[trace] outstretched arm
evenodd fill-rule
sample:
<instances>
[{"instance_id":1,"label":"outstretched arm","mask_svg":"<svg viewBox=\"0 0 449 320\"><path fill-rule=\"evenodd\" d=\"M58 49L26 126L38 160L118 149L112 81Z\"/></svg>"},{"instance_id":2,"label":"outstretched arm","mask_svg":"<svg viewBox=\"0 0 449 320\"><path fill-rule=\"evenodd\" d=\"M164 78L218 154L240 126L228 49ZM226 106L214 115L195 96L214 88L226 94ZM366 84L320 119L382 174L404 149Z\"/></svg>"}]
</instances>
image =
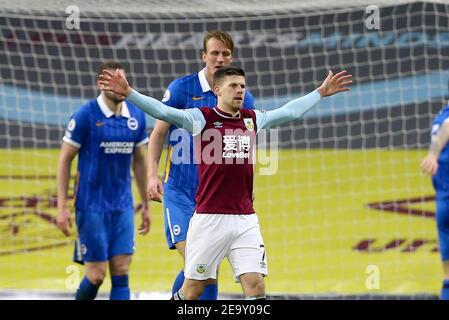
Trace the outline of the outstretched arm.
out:
<instances>
[{"instance_id":1,"label":"outstretched arm","mask_svg":"<svg viewBox=\"0 0 449 320\"><path fill-rule=\"evenodd\" d=\"M100 89L107 91L111 91L126 96L129 101L148 114L153 117L170 123L180 128L184 128L194 135L200 133L205 124L205 120L200 110L196 108L181 110L170 108L156 99L141 94L131 88L128 83L122 72L119 70L112 72L104 69L99 78Z\"/></svg>"},{"instance_id":2,"label":"outstretched arm","mask_svg":"<svg viewBox=\"0 0 449 320\"><path fill-rule=\"evenodd\" d=\"M277 125L300 118L305 113L316 105L322 97L330 96L339 92L350 90L348 85L352 83L352 76L345 70L334 75L330 70L328 75L319 88L304 96L291 101L279 108L268 112L261 112L256 110L257 120L257 125L259 130Z\"/></svg>"},{"instance_id":3,"label":"outstretched arm","mask_svg":"<svg viewBox=\"0 0 449 320\"><path fill-rule=\"evenodd\" d=\"M423 172L429 175L435 175L437 171L438 167L438 159L441 152L449 141L449 120L445 120L441 126L438 130L436 134L432 135L431 142L427 156L422 160L421 164L421 168Z\"/></svg>"}]
</instances>

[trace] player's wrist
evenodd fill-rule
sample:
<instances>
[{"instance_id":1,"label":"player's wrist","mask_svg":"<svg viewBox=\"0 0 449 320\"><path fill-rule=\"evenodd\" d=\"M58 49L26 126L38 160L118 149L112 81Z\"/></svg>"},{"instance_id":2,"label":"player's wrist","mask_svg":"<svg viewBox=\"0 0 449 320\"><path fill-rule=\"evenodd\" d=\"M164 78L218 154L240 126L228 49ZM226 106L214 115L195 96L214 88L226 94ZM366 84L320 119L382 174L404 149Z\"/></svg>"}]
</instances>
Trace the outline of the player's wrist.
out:
<instances>
[{"instance_id":1,"label":"player's wrist","mask_svg":"<svg viewBox=\"0 0 449 320\"><path fill-rule=\"evenodd\" d=\"M128 97L132 94L133 90L129 85L128 85L126 89L126 91L125 96Z\"/></svg>"},{"instance_id":2,"label":"player's wrist","mask_svg":"<svg viewBox=\"0 0 449 320\"><path fill-rule=\"evenodd\" d=\"M324 97L324 88L323 90L322 86L318 87L316 90L320 95L322 97Z\"/></svg>"},{"instance_id":3,"label":"player's wrist","mask_svg":"<svg viewBox=\"0 0 449 320\"><path fill-rule=\"evenodd\" d=\"M150 179L159 179L158 171L157 170L157 166L154 166L150 164L149 167L148 173L147 174L147 178Z\"/></svg>"},{"instance_id":4,"label":"player's wrist","mask_svg":"<svg viewBox=\"0 0 449 320\"><path fill-rule=\"evenodd\" d=\"M63 209L58 209L58 216L65 216L69 214L69 210L68 212L67 208L61 208Z\"/></svg>"},{"instance_id":5,"label":"player's wrist","mask_svg":"<svg viewBox=\"0 0 449 320\"><path fill-rule=\"evenodd\" d=\"M144 200L143 202L142 200L142 209L146 210L150 209L149 208L148 200ZM144 213L144 211L141 212Z\"/></svg>"},{"instance_id":6,"label":"player's wrist","mask_svg":"<svg viewBox=\"0 0 449 320\"><path fill-rule=\"evenodd\" d=\"M439 156L439 152L434 151L430 151L428 155L428 157L432 158L433 160L437 160Z\"/></svg>"},{"instance_id":7,"label":"player's wrist","mask_svg":"<svg viewBox=\"0 0 449 320\"><path fill-rule=\"evenodd\" d=\"M58 212L62 212L66 210L67 210L68 206L67 205L67 201L65 200L59 200L57 204L57 208Z\"/></svg>"}]
</instances>

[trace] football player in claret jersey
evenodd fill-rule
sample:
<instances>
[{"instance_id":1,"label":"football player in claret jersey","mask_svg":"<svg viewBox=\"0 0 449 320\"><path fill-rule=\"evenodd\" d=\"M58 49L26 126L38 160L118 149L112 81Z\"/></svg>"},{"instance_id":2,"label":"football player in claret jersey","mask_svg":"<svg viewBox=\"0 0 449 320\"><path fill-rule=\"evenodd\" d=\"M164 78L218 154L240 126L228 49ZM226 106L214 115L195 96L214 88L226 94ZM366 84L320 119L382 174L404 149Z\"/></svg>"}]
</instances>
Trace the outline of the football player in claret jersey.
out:
<instances>
[{"instance_id":1,"label":"football player in claret jersey","mask_svg":"<svg viewBox=\"0 0 449 320\"><path fill-rule=\"evenodd\" d=\"M58 200L58 208L57 225L69 237L72 218L68 207L67 192L72 160L78 154L78 165L75 184L75 195L76 221L78 236L75 246L74 261L85 265L85 275L76 293L76 300L94 299L100 286L104 280L108 263L111 277L111 285L110 299L119 300L130 300L130 293L128 275L134 248L134 211L130 170L132 166L142 203L142 223L138 232L145 235L149 230L151 222L146 195L146 146L148 139L146 132L145 114L131 103L125 100L125 96L111 92L101 91L100 95L83 106L72 115L64 134L57 170ZM110 61L99 66L98 75L105 69L124 73L122 66L118 62Z\"/></svg>"},{"instance_id":2,"label":"football player in claret jersey","mask_svg":"<svg viewBox=\"0 0 449 320\"><path fill-rule=\"evenodd\" d=\"M436 220L438 233L439 247L441 257L443 265L444 277L440 297L441 300L449 300L449 149L448 145L449 139L449 104L441 110L434 120L431 132L431 142L428 153L421 163L421 169L426 173L432 176L433 186L436 192Z\"/></svg>"},{"instance_id":3,"label":"football player in claret jersey","mask_svg":"<svg viewBox=\"0 0 449 320\"><path fill-rule=\"evenodd\" d=\"M300 98L292 100L280 108L266 112L242 109L246 86L244 70L234 67L228 67L216 71L214 75L214 91L219 99L215 108L208 107L188 109L183 111L167 107L156 99L142 95L131 88L122 73L105 70L99 82L103 89L127 96L130 101L150 115L186 129L197 139L199 156L199 184L196 196L196 207L188 229L185 253L185 280L181 289L174 295L173 299L197 299L203 292L207 279L216 278L217 267L226 256L233 269L235 280L240 282L246 299L265 299L265 291L264 276L268 275L267 257L252 199L253 183L253 162L251 157L256 135L260 130L296 119L317 104L321 98L349 89L348 85L352 82L352 76L345 71L334 74L330 71L321 86L312 92Z\"/></svg>"},{"instance_id":4,"label":"football player in claret jersey","mask_svg":"<svg viewBox=\"0 0 449 320\"><path fill-rule=\"evenodd\" d=\"M150 200L161 201L163 188L164 219L166 239L170 249L177 249L184 259L185 242L190 219L193 214L196 202L195 197L198 185L198 170L193 158L193 145L191 135L186 131L161 120L157 120L154 128L149 139L148 150L148 196ZM186 109L204 107L215 107L217 102L216 96L212 90L213 84L213 76L215 71L230 65L233 58L234 44L231 36L223 31L209 31L204 35L202 57L205 67L199 72L176 79L170 83L161 102L171 107L179 109ZM167 133L169 138L164 181L163 187L158 175L158 165ZM199 300L216 300L218 295L217 279L210 280ZM173 294L181 288L184 280L184 272L182 269L175 279L172 289ZM254 98L247 90L243 103L243 109L253 109Z\"/></svg>"}]
</instances>

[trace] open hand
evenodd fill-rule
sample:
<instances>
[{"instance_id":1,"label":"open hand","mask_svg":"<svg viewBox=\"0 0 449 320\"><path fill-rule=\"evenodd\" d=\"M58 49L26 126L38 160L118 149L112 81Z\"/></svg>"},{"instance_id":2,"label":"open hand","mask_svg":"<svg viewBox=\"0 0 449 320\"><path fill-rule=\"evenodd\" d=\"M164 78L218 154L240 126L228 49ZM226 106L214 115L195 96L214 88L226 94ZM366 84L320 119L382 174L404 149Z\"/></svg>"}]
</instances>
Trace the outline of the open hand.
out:
<instances>
[{"instance_id":1,"label":"open hand","mask_svg":"<svg viewBox=\"0 0 449 320\"><path fill-rule=\"evenodd\" d=\"M339 92L345 91L349 91L351 89L346 86L352 83L352 75L345 70L338 73L334 75L330 69L328 75L321 85L318 89L319 92L322 97L330 96Z\"/></svg>"},{"instance_id":2,"label":"open hand","mask_svg":"<svg viewBox=\"0 0 449 320\"><path fill-rule=\"evenodd\" d=\"M132 89L129 85L127 80L122 70L118 69L113 72L109 70L105 69L99 77L99 81L100 89L106 91L111 91L117 94L123 95L123 96L127 97L132 93Z\"/></svg>"}]
</instances>

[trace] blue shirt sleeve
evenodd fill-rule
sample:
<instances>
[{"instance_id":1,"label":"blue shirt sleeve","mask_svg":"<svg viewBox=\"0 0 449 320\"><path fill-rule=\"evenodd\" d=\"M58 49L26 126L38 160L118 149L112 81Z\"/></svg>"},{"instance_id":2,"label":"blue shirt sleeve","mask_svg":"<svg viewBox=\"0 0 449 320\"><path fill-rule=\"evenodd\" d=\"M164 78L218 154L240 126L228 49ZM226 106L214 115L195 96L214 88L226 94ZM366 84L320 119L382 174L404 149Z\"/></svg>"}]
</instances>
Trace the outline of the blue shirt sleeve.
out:
<instances>
[{"instance_id":1,"label":"blue shirt sleeve","mask_svg":"<svg viewBox=\"0 0 449 320\"><path fill-rule=\"evenodd\" d=\"M445 121L448 121L449 116L447 108L447 106L441 110L435 118L432 124L431 132L430 133L431 137L435 136L438 132L440 128Z\"/></svg>"},{"instance_id":2,"label":"blue shirt sleeve","mask_svg":"<svg viewBox=\"0 0 449 320\"><path fill-rule=\"evenodd\" d=\"M314 91L302 97L293 100L287 103L281 107L277 109L270 111L264 112L255 110L257 127L258 131L262 129L270 127L279 125L286 122L300 118L304 114L313 107L320 101L321 97L318 90L314 90Z\"/></svg>"},{"instance_id":3,"label":"blue shirt sleeve","mask_svg":"<svg viewBox=\"0 0 449 320\"><path fill-rule=\"evenodd\" d=\"M434 122L431 129L431 137L435 136L437 133L441 125L442 124L438 122Z\"/></svg>"},{"instance_id":4,"label":"blue shirt sleeve","mask_svg":"<svg viewBox=\"0 0 449 320\"><path fill-rule=\"evenodd\" d=\"M63 136L63 141L70 144L75 147L80 148L84 144L85 140L88 135L89 125L89 115L87 107L83 107L74 113L70 119L65 131L64 138Z\"/></svg>"},{"instance_id":5,"label":"blue shirt sleeve","mask_svg":"<svg viewBox=\"0 0 449 320\"><path fill-rule=\"evenodd\" d=\"M243 104L243 108L246 109L252 110L255 109L254 102L254 98L253 96L249 90L247 90L245 94L245 96Z\"/></svg>"}]
</instances>

